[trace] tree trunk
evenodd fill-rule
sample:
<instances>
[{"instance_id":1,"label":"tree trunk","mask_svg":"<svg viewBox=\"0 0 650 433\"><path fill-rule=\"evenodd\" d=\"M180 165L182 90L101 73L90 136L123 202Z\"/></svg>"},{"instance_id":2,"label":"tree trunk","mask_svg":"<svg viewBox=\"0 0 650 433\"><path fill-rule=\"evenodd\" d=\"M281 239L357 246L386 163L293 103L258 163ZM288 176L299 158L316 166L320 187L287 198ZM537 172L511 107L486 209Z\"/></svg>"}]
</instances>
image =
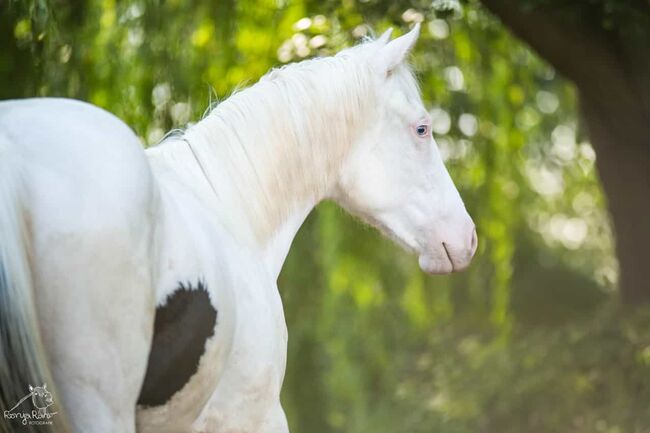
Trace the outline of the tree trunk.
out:
<instances>
[{"instance_id":1,"label":"tree trunk","mask_svg":"<svg viewBox=\"0 0 650 433\"><path fill-rule=\"evenodd\" d=\"M646 47L650 36L650 9L641 3L633 22L614 30L604 30L597 11L579 8L595 8L599 3L541 3L524 11L520 4L507 0L482 0L483 4L519 37L526 42L561 73L576 84L580 95L581 107L590 138L597 155L597 166L612 219L620 271L619 286L622 300L628 304L650 303L650 204L650 50Z\"/></svg>"},{"instance_id":2,"label":"tree trunk","mask_svg":"<svg viewBox=\"0 0 650 433\"><path fill-rule=\"evenodd\" d=\"M628 124L625 136L610 125L626 114L619 110L606 108L590 102L588 98L581 97L582 110L591 141L597 154L597 167L607 199L616 242L616 250L620 268L619 286L623 302L630 304L650 302L650 148L647 144L650 137L647 124L632 128ZM630 110L639 109L633 106Z\"/></svg>"}]
</instances>

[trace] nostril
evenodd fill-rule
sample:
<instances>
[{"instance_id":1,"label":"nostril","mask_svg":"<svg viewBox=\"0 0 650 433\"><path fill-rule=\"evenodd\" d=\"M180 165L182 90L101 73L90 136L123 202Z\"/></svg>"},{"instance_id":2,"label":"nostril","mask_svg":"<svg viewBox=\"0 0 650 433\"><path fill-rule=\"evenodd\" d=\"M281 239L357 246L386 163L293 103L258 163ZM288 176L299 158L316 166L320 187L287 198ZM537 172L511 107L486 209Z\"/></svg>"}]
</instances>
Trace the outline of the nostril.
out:
<instances>
[{"instance_id":1,"label":"nostril","mask_svg":"<svg viewBox=\"0 0 650 433\"><path fill-rule=\"evenodd\" d=\"M474 227L472 234L471 244L470 245L471 255L473 256L477 249L478 243L478 238L477 234L476 227Z\"/></svg>"}]
</instances>

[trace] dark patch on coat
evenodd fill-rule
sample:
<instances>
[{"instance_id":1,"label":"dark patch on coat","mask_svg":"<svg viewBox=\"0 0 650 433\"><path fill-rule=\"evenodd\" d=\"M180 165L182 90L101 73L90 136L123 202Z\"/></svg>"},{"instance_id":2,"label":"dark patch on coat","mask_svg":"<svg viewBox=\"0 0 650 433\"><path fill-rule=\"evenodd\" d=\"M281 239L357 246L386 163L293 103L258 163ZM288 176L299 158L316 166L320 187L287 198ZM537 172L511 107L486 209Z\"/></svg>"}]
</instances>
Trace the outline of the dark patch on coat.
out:
<instances>
[{"instance_id":1,"label":"dark patch on coat","mask_svg":"<svg viewBox=\"0 0 650 433\"><path fill-rule=\"evenodd\" d=\"M156 309L153 339L147 369L138 404L146 406L158 406L164 404L178 391L182 388L197 371L199 361L205 350L206 341L214 334L217 318L217 311L213 308L203 282L199 281L196 290L189 284L179 283L179 288L168 297L166 304Z\"/></svg>"}]
</instances>

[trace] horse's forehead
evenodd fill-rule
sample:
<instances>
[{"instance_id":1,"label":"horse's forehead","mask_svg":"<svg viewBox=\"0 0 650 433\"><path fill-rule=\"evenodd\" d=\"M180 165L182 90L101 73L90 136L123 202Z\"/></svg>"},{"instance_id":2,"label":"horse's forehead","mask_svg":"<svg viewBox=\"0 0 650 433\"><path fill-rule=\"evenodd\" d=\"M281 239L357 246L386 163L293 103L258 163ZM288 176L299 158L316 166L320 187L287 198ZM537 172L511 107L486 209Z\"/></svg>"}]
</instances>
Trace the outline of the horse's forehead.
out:
<instances>
[{"instance_id":1,"label":"horse's forehead","mask_svg":"<svg viewBox=\"0 0 650 433\"><path fill-rule=\"evenodd\" d=\"M421 97L417 81L408 66L404 65L398 69L395 75L391 77L394 81L393 91L403 94L407 101L412 104L421 104Z\"/></svg>"},{"instance_id":2,"label":"horse's forehead","mask_svg":"<svg viewBox=\"0 0 650 433\"><path fill-rule=\"evenodd\" d=\"M412 121L418 118L426 115L426 110L416 86L403 86L399 83L395 83L386 95L384 109L388 111L392 117L396 117L406 121Z\"/></svg>"}]
</instances>

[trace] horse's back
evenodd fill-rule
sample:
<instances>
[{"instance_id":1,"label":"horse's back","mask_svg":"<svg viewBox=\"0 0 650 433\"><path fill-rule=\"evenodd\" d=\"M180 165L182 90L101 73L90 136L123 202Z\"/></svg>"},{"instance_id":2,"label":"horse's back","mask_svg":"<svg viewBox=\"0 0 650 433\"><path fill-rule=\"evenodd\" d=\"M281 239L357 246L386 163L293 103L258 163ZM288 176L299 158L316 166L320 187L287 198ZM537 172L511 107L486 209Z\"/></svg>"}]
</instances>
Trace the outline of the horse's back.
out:
<instances>
[{"instance_id":1,"label":"horse's back","mask_svg":"<svg viewBox=\"0 0 650 433\"><path fill-rule=\"evenodd\" d=\"M36 145L44 146L49 143L66 140L73 144L83 141L91 145L100 143L101 138L122 138L132 144L138 140L128 126L112 114L94 105L81 101L62 98L31 98L23 99L0 101L0 124L2 128L2 132L20 140L25 146ZM48 150L42 147L42 151Z\"/></svg>"},{"instance_id":2,"label":"horse's back","mask_svg":"<svg viewBox=\"0 0 650 433\"><path fill-rule=\"evenodd\" d=\"M124 200L140 191L136 187L148 189L151 176L142 147L137 137L126 124L113 115L95 106L76 100L52 98L35 98L0 102L0 133L13 144L10 151L18 154L29 176L31 166L37 169L50 181L56 180L71 182L76 185L68 191L74 191L90 184L108 189L105 193Z\"/></svg>"},{"instance_id":3,"label":"horse's back","mask_svg":"<svg viewBox=\"0 0 650 433\"><path fill-rule=\"evenodd\" d=\"M37 219L39 214L47 215L48 226L75 224L94 225L103 221L121 221L141 217L145 207L150 207L154 194L153 179L140 141L126 124L113 115L95 106L75 100L50 98L38 98L0 102L0 133L10 144L8 151L19 166L27 188L26 205Z\"/></svg>"},{"instance_id":4,"label":"horse's back","mask_svg":"<svg viewBox=\"0 0 650 433\"><path fill-rule=\"evenodd\" d=\"M45 127L54 130L58 128L65 131L65 128L73 128L73 122L80 128L84 127L84 122L89 122L98 128L105 127L103 131L110 131L116 129L122 129L121 133L133 133L119 118L99 107L83 101L65 98L27 98L20 99L0 101L0 122L3 126L3 130L15 131L22 128L35 129L32 127Z\"/></svg>"}]
</instances>

